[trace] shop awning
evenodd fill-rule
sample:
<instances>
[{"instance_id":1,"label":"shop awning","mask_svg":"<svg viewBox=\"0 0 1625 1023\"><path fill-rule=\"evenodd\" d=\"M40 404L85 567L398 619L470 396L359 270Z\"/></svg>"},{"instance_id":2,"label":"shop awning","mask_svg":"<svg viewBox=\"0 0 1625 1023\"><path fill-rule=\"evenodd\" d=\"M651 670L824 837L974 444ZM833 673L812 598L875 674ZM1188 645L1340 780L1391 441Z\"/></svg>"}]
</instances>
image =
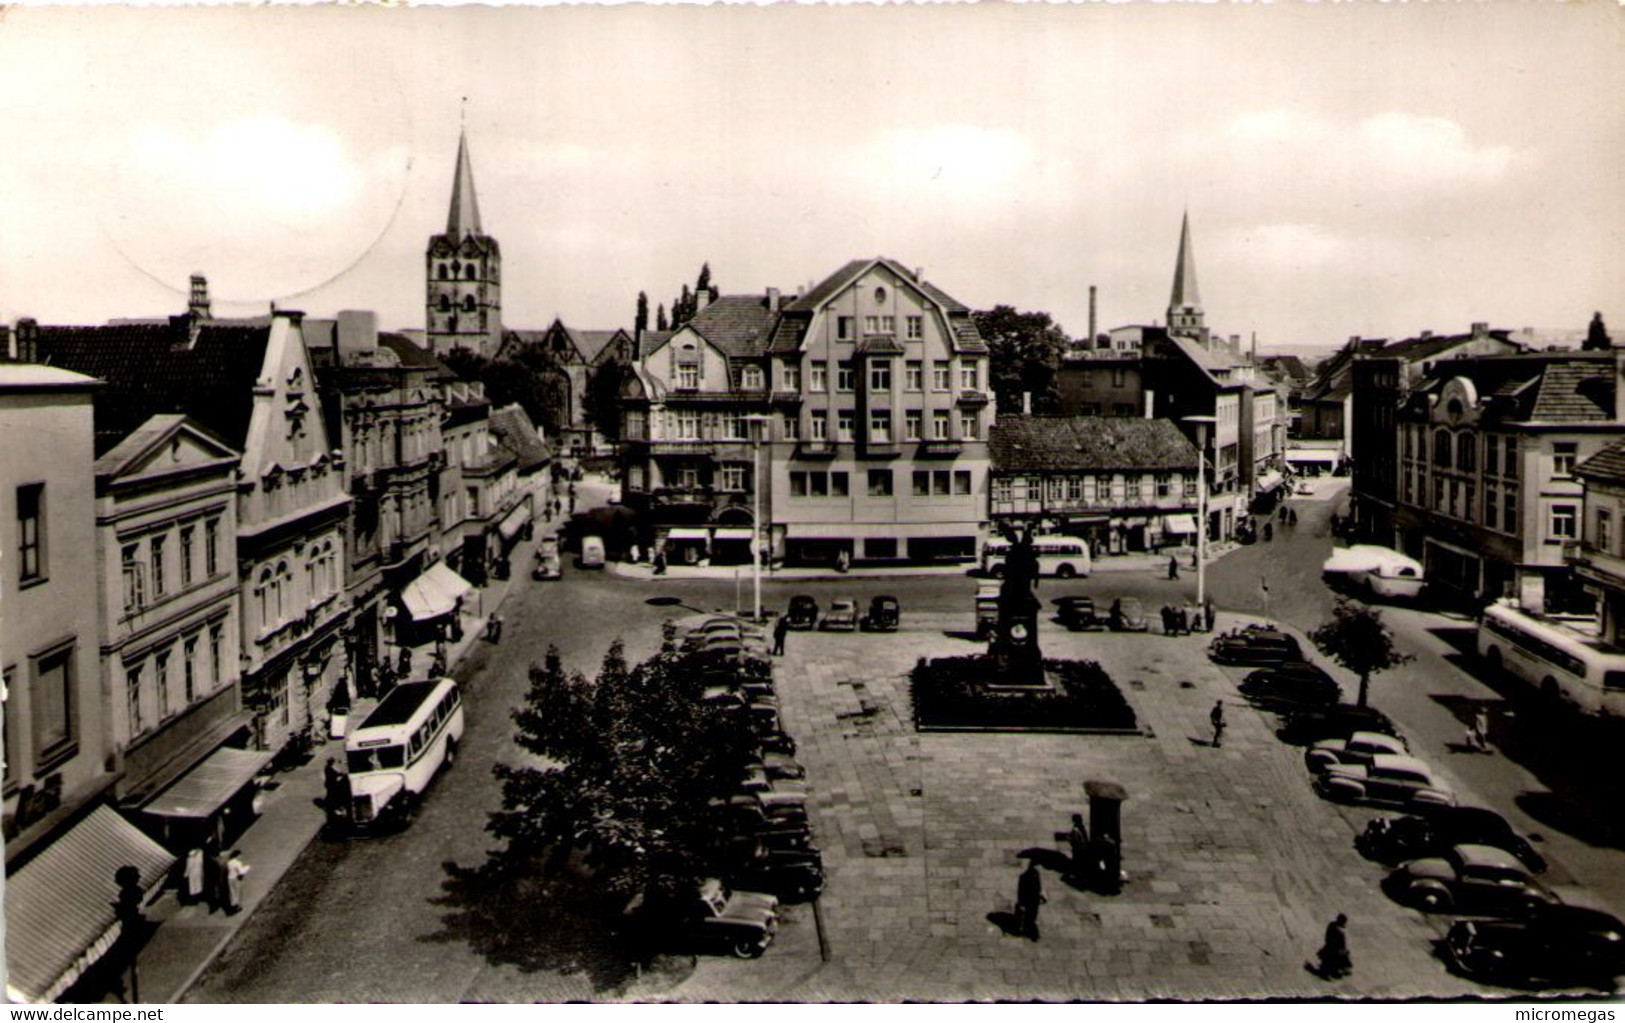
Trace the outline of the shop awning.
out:
<instances>
[{"instance_id":1,"label":"shop awning","mask_svg":"<svg viewBox=\"0 0 1625 1023\"><path fill-rule=\"evenodd\" d=\"M20 1002L49 1002L69 987L112 946L119 932L113 908L116 895L115 872L126 864L138 868L142 890L149 890L167 874L175 858L107 806L100 806L6 880L5 907L8 999Z\"/></svg>"},{"instance_id":2,"label":"shop awning","mask_svg":"<svg viewBox=\"0 0 1625 1023\"><path fill-rule=\"evenodd\" d=\"M1334 464L1340 459L1340 452L1330 449L1288 449L1285 454L1286 460L1290 463Z\"/></svg>"},{"instance_id":3,"label":"shop awning","mask_svg":"<svg viewBox=\"0 0 1625 1023\"><path fill-rule=\"evenodd\" d=\"M752 538L753 532L750 528L715 528L714 533L715 540L741 540L748 541Z\"/></svg>"},{"instance_id":4,"label":"shop awning","mask_svg":"<svg viewBox=\"0 0 1625 1023\"><path fill-rule=\"evenodd\" d=\"M529 519L527 506L522 505L513 509L500 523L498 529L500 534L504 540L511 540L517 535Z\"/></svg>"},{"instance_id":5,"label":"shop awning","mask_svg":"<svg viewBox=\"0 0 1625 1023\"><path fill-rule=\"evenodd\" d=\"M474 587L443 562L437 562L404 588L401 595L402 601L414 620L423 621L447 615L454 611L458 600Z\"/></svg>"},{"instance_id":6,"label":"shop awning","mask_svg":"<svg viewBox=\"0 0 1625 1023\"><path fill-rule=\"evenodd\" d=\"M1194 535L1197 531L1195 517L1189 513L1164 516L1163 532L1175 535Z\"/></svg>"},{"instance_id":7,"label":"shop awning","mask_svg":"<svg viewBox=\"0 0 1625 1023\"><path fill-rule=\"evenodd\" d=\"M162 817L203 819L209 817L251 780L272 758L271 752L219 748L142 808L142 812Z\"/></svg>"},{"instance_id":8,"label":"shop awning","mask_svg":"<svg viewBox=\"0 0 1625 1023\"><path fill-rule=\"evenodd\" d=\"M1285 477L1279 472L1271 471L1266 473L1257 480L1257 489L1261 492L1266 492L1274 489L1282 485L1285 481Z\"/></svg>"},{"instance_id":9,"label":"shop awning","mask_svg":"<svg viewBox=\"0 0 1625 1023\"><path fill-rule=\"evenodd\" d=\"M710 540L710 530L697 528L678 527L670 529L667 533L667 540Z\"/></svg>"}]
</instances>

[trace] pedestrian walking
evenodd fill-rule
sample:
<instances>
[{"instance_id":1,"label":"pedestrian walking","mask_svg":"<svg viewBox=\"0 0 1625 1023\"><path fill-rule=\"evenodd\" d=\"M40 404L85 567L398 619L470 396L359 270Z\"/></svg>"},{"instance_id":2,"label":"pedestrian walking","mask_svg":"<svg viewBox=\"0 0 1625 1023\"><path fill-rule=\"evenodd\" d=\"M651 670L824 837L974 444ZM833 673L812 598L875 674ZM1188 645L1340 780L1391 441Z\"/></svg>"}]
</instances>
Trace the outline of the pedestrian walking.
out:
<instances>
[{"instance_id":1,"label":"pedestrian walking","mask_svg":"<svg viewBox=\"0 0 1625 1023\"><path fill-rule=\"evenodd\" d=\"M772 651L774 655L782 656L785 651L785 644L789 626L788 614L779 616L775 622L773 630L774 645Z\"/></svg>"},{"instance_id":2,"label":"pedestrian walking","mask_svg":"<svg viewBox=\"0 0 1625 1023\"><path fill-rule=\"evenodd\" d=\"M242 891L243 879L251 868L241 859L241 850L233 850L224 867L225 895L225 911L229 916L239 912L242 907Z\"/></svg>"},{"instance_id":3,"label":"pedestrian walking","mask_svg":"<svg viewBox=\"0 0 1625 1023\"><path fill-rule=\"evenodd\" d=\"M1318 961L1313 971L1323 978L1329 980L1342 978L1352 972L1352 963L1345 932L1348 919L1345 914L1340 913L1327 926L1322 947L1317 952Z\"/></svg>"},{"instance_id":4,"label":"pedestrian walking","mask_svg":"<svg viewBox=\"0 0 1625 1023\"><path fill-rule=\"evenodd\" d=\"M206 881L211 909L225 910L228 905L228 897L227 874L228 856L215 844L209 854L207 866L208 875Z\"/></svg>"},{"instance_id":5,"label":"pedestrian walking","mask_svg":"<svg viewBox=\"0 0 1625 1023\"><path fill-rule=\"evenodd\" d=\"M628 556L630 564L638 564L641 560L641 551L638 544L632 543L629 548Z\"/></svg>"},{"instance_id":6,"label":"pedestrian walking","mask_svg":"<svg viewBox=\"0 0 1625 1023\"><path fill-rule=\"evenodd\" d=\"M1210 633L1214 630L1216 619L1216 607L1211 597L1207 597L1204 602L1204 607L1206 626L1206 631Z\"/></svg>"},{"instance_id":7,"label":"pedestrian walking","mask_svg":"<svg viewBox=\"0 0 1625 1023\"><path fill-rule=\"evenodd\" d=\"M1489 753L1488 732L1489 723L1487 712L1482 706L1475 710L1468 732L1468 743L1476 752Z\"/></svg>"},{"instance_id":8,"label":"pedestrian walking","mask_svg":"<svg viewBox=\"0 0 1625 1023\"><path fill-rule=\"evenodd\" d=\"M1219 700L1214 705L1210 713L1210 720L1213 730L1213 737L1211 745L1215 748L1221 747L1223 734L1225 727L1225 718L1223 701Z\"/></svg>"},{"instance_id":9,"label":"pedestrian walking","mask_svg":"<svg viewBox=\"0 0 1625 1023\"><path fill-rule=\"evenodd\" d=\"M1163 632L1167 635L1173 635L1172 609L1169 605L1164 605L1160 610L1160 617L1162 622Z\"/></svg>"},{"instance_id":10,"label":"pedestrian walking","mask_svg":"<svg viewBox=\"0 0 1625 1023\"><path fill-rule=\"evenodd\" d=\"M657 576L662 576L666 574L667 568L667 561L664 548L660 548L655 551L653 562L653 574Z\"/></svg>"},{"instance_id":11,"label":"pedestrian walking","mask_svg":"<svg viewBox=\"0 0 1625 1023\"><path fill-rule=\"evenodd\" d=\"M1031 861L1019 877L1016 905L1018 934L1035 941L1039 939L1038 920L1040 905L1047 901L1042 892L1042 880L1036 862Z\"/></svg>"},{"instance_id":12,"label":"pedestrian walking","mask_svg":"<svg viewBox=\"0 0 1625 1023\"><path fill-rule=\"evenodd\" d=\"M194 846L187 853L183 874L182 901L183 905L194 905L204 897L205 869L204 854L201 847Z\"/></svg>"},{"instance_id":13,"label":"pedestrian walking","mask_svg":"<svg viewBox=\"0 0 1625 1023\"><path fill-rule=\"evenodd\" d=\"M1072 881L1080 883L1086 881L1090 872L1089 839L1081 814L1075 813L1071 815L1072 826L1067 835L1071 857L1070 864Z\"/></svg>"},{"instance_id":14,"label":"pedestrian walking","mask_svg":"<svg viewBox=\"0 0 1625 1023\"><path fill-rule=\"evenodd\" d=\"M325 807L329 814L336 814L343 805L343 795L342 788L345 777L335 758L329 756L324 767L324 777Z\"/></svg>"},{"instance_id":15,"label":"pedestrian walking","mask_svg":"<svg viewBox=\"0 0 1625 1023\"><path fill-rule=\"evenodd\" d=\"M1180 579L1178 562L1176 556L1171 555L1168 562L1167 577L1170 580L1176 580Z\"/></svg>"},{"instance_id":16,"label":"pedestrian walking","mask_svg":"<svg viewBox=\"0 0 1625 1023\"><path fill-rule=\"evenodd\" d=\"M1174 624L1178 633L1187 635L1191 633L1190 619L1186 608L1182 607L1176 607L1173 612Z\"/></svg>"}]
</instances>

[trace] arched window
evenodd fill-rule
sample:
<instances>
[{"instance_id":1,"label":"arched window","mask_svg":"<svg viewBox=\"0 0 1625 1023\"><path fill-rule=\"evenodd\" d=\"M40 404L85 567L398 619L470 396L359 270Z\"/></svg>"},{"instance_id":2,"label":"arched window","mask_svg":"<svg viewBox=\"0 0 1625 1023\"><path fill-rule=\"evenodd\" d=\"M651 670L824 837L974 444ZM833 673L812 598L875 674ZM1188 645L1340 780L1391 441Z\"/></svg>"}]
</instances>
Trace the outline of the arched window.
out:
<instances>
[{"instance_id":1,"label":"arched window","mask_svg":"<svg viewBox=\"0 0 1625 1023\"><path fill-rule=\"evenodd\" d=\"M448 295L442 294L439 299L439 310L442 312L451 312L451 301Z\"/></svg>"},{"instance_id":2,"label":"arched window","mask_svg":"<svg viewBox=\"0 0 1625 1023\"><path fill-rule=\"evenodd\" d=\"M441 264L438 268L438 279L444 281L448 279L448 270L445 264Z\"/></svg>"},{"instance_id":3,"label":"arched window","mask_svg":"<svg viewBox=\"0 0 1625 1023\"><path fill-rule=\"evenodd\" d=\"M476 301L474 296L470 294L464 296L462 305L465 312L474 312L476 308Z\"/></svg>"},{"instance_id":4,"label":"arched window","mask_svg":"<svg viewBox=\"0 0 1625 1023\"><path fill-rule=\"evenodd\" d=\"M271 625L271 607L270 593L272 586L272 572L267 568L261 572L255 592L260 627L262 631Z\"/></svg>"},{"instance_id":5,"label":"arched window","mask_svg":"<svg viewBox=\"0 0 1625 1023\"><path fill-rule=\"evenodd\" d=\"M1437 467L1447 469L1451 467L1452 459L1451 433L1447 430L1442 428L1435 431L1434 436L1433 464Z\"/></svg>"},{"instance_id":6,"label":"arched window","mask_svg":"<svg viewBox=\"0 0 1625 1023\"><path fill-rule=\"evenodd\" d=\"M476 268L473 264L465 265L464 272L464 279L468 281L476 280L475 275Z\"/></svg>"},{"instance_id":7,"label":"arched window","mask_svg":"<svg viewBox=\"0 0 1625 1023\"><path fill-rule=\"evenodd\" d=\"M1470 433L1461 433L1456 440L1456 467L1460 470L1470 472L1476 468L1476 436Z\"/></svg>"}]
</instances>

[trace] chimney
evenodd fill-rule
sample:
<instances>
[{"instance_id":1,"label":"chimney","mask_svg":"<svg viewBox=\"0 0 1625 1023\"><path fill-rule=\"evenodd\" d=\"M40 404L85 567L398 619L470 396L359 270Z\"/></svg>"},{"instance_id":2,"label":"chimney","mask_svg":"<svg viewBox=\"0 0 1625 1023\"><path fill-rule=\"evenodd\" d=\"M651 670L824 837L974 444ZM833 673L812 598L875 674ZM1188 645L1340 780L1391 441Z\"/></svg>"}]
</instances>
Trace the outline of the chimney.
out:
<instances>
[{"instance_id":1,"label":"chimney","mask_svg":"<svg viewBox=\"0 0 1625 1023\"><path fill-rule=\"evenodd\" d=\"M343 364L356 354L375 351L378 346L377 314L373 311L343 310L336 315L335 344L339 363Z\"/></svg>"},{"instance_id":2,"label":"chimney","mask_svg":"<svg viewBox=\"0 0 1625 1023\"><path fill-rule=\"evenodd\" d=\"M706 309L710 301L710 296L709 289L697 289L694 294L695 308L696 314Z\"/></svg>"},{"instance_id":3,"label":"chimney","mask_svg":"<svg viewBox=\"0 0 1625 1023\"><path fill-rule=\"evenodd\" d=\"M1486 337L1488 333L1488 321L1484 322L1474 322L1471 326L1471 334L1474 339L1482 339Z\"/></svg>"},{"instance_id":4,"label":"chimney","mask_svg":"<svg viewBox=\"0 0 1625 1023\"><path fill-rule=\"evenodd\" d=\"M280 318L288 320L292 326L297 326L301 324L304 315L303 311L298 310L276 309L273 305L273 319Z\"/></svg>"},{"instance_id":5,"label":"chimney","mask_svg":"<svg viewBox=\"0 0 1625 1023\"><path fill-rule=\"evenodd\" d=\"M190 292L188 312L193 319L207 319L211 317L211 308L206 277L201 274L192 274L190 278Z\"/></svg>"},{"instance_id":6,"label":"chimney","mask_svg":"<svg viewBox=\"0 0 1625 1023\"><path fill-rule=\"evenodd\" d=\"M1257 335L1256 330L1251 333L1250 352L1250 360L1255 363L1257 362Z\"/></svg>"},{"instance_id":7,"label":"chimney","mask_svg":"<svg viewBox=\"0 0 1625 1023\"><path fill-rule=\"evenodd\" d=\"M33 317L19 318L14 329L14 341L15 357L18 362L33 363L38 361L38 323Z\"/></svg>"},{"instance_id":8,"label":"chimney","mask_svg":"<svg viewBox=\"0 0 1625 1023\"><path fill-rule=\"evenodd\" d=\"M1419 333L1419 338L1423 340L1431 339L1434 333L1430 330L1424 330Z\"/></svg>"},{"instance_id":9,"label":"chimney","mask_svg":"<svg viewBox=\"0 0 1625 1023\"><path fill-rule=\"evenodd\" d=\"M1097 287L1093 284L1089 286L1088 331L1089 346L1093 347L1097 342L1096 338L1097 326Z\"/></svg>"},{"instance_id":10,"label":"chimney","mask_svg":"<svg viewBox=\"0 0 1625 1023\"><path fill-rule=\"evenodd\" d=\"M778 312L781 304L781 296L780 289L776 287L770 287L766 289L767 307L770 312Z\"/></svg>"},{"instance_id":11,"label":"chimney","mask_svg":"<svg viewBox=\"0 0 1625 1023\"><path fill-rule=\"evenodd\" d=\"M913 268L913 277L915 282L923 282L924 274L923 267L917 267L919 266Z\"/></svg>"},{"instance_id":12,"label":"chimney","mask_svg":"<svg viewBox=\"0 0 1625 1023\"><path fill-rule=\"evenodd\" d=\"M1149 419L1154 418L1154 391L1147 389L1144 393L1144 418Z\"/></svg>"},{"instance_id":13,"label":"chimney","mask_svg":"<svg viewBox=\"0 0 1625 1023\"><path fill-rule=\"evenodd\" d=\"M1022 414L1031 416L1032 411L1031 392L1025 390L1022 394Z\"/></svg>"}]
</instances>

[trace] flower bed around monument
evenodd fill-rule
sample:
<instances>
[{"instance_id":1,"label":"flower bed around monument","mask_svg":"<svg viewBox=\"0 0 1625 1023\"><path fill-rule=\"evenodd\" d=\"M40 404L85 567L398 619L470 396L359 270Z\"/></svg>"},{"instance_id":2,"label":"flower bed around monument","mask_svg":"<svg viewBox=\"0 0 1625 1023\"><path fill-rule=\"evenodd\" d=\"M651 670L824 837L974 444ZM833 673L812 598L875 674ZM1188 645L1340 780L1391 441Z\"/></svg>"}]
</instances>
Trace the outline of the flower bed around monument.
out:
<instances>
[{"instance_id":1,"label":"flower bed around monument","mask_svg":"<svg viewBox=\"0 0 1625 1023\"><path fill-rule=\"evenodd\" d=\"M983 655L920 660L912 672L910 685L916 728L922 731L1019 731L1139 733L1136 714L1108 675L1095 661L1045 660L1045 669L1053 687L1023 690L988 686L994 680L992 661Z\"/></svg>"}]
</instances>

